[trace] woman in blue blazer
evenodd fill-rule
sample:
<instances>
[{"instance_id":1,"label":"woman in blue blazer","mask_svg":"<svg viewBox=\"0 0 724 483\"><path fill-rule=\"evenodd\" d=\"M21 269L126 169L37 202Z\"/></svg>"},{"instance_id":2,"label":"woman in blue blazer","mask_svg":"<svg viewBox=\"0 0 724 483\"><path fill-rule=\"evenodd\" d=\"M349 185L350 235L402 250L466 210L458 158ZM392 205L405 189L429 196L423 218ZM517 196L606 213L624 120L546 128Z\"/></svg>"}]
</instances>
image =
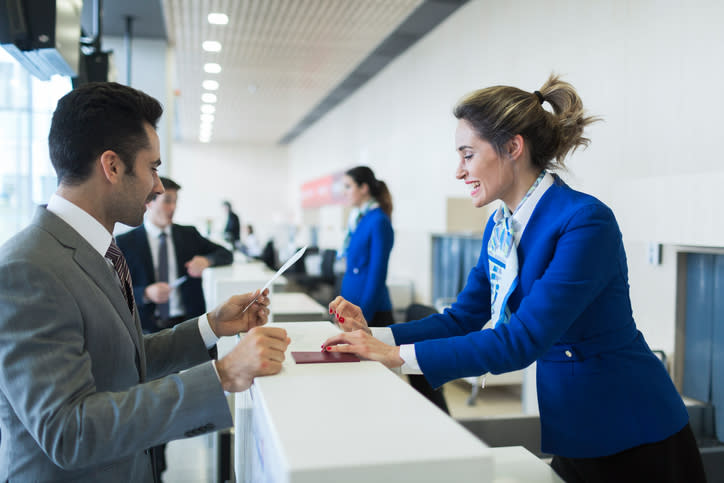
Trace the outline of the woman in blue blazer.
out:
<instances>
[{"instance_id":1,"label":"woman in blue blazer","mask_svg":"<svg viewBox=\"0 0 724 483\"><path fill-rule=\"evenodd\" d=\"M384 326L393 322L392 306L386 282L389 258L394 241L394 235L391 223L392 202L390 193L385 183L377 178L372 170L365 166L359 166L346 171L343 181L345 197L353 209L350 214L347 233L342 250L339 255L346 258L346 269L341 288L341 296L355 304L359 305L370 326Z\"/></svg>"},{"instance_id":2,"label":"woman in blue blazer","mask_svg":"<svg viewBox=\"0 0 724 483\"><path fill-rule=\"evenodd\" d=\"M469 185L472 202L477 208L499 199L503 202L485 226L482 253L452 308L418 321L370 331L358 308L341 297L330 303L330 309L344 318L343 333L324 342L328 351L353 352L409 373L422 373L434 387L460 377L519 370L537 360L537 387L543 451L554 455L551 465L568 482L619 482L626 481L691 482L705 480L702 463L683 403L663 365L650 350L633 320L622 236L612 211L596 198L576 191L547 170L564 167L565 155L590 141L582 135L584 127L597 119L585 116L582 103L573 86L553 76L535 93L501 85L476 91L461 100L453 112L458 120L456 147L460 160L455 176ZM554 112L543 109L546 101Z\"/></svg>"}]
</instances>

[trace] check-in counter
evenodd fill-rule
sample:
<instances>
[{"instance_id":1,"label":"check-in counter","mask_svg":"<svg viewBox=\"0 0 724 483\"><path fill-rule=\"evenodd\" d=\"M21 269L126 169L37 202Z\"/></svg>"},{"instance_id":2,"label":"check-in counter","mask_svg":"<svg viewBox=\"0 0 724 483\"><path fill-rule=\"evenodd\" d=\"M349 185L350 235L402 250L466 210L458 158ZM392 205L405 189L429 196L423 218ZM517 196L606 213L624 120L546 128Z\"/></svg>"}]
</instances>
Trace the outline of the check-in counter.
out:
<instances>
[{"instance_id":1,"label":"check-in counter","mask_svg":"<svg viewBox=\"0 0 724 483\"><path fill-rule=\"evenodd\" d=\"M378 363L369 361L349 363L295 364L291 351L319 351L323 341L339 331L329 322L272 324L286 329L292 341L281 374L256 379L250 390L236 396L236 481L255 482L328 482L365 483L373 481L398 481L433 482L447 481L472 482L491 481L492 462L489 448L416 392L396 375Z\"/></svg>"},{"instance_id":2,"label":"check-in counter","mask_svg":"<svg viewBox=\"0 0 724 483\"><path fill-rule=\"evenodd\" d=\"M275 272L269 269L263 263L257 262L249 263L235 263L231 265L219 267L209 267L202 272L202 285L207 307L215 307L233 295L247 293L261 288L271 279ZM277 291L283 291L283 287L289 282L283 276L279 276L270 288L270 293Z\"/></svg>"},{"instance_id":3,"label":"check-in counter","mask_svg":"<svg viewBox=\"0 0 724 483\"><path fill-rule=\"evenodd\" d=\"M298 292L282 292L280 293L275 293L271 299L269 307L270 311L269 318L269 322L299 322L318 321L326 319L329 315L328 308L320 304L307 294Z\"/></svg>"},{"instance_id":4,"label":"check-in counter","mask_svg":"<svg viewBox=\"0 0 724 483\"><path fill-rule=\"evenodd\" d=\"M549 467L522 448L491 449L420 395L399 377L378 363L369 361L347 363L295 364L291 351L319 351L322 342L339 330L329 322L302 323L275 323L271 325L284 328L292 340L281 374L256 379L250 390L237 394L235 402L235 469L237 482L285 482L289 483L326 482L464 482L561 482Z\"/></svg>"}]
</instances>

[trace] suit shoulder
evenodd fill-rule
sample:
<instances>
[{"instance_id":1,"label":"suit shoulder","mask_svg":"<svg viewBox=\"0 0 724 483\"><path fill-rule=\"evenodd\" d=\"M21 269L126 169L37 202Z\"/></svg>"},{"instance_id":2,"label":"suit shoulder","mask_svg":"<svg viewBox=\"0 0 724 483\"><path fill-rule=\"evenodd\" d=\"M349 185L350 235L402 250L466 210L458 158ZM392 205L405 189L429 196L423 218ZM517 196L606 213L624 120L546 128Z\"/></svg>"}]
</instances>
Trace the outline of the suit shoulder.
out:
<instances>
[{"instance_id":1,"label":"suit shoulder","mask_svg":"<svg viewBox=\"0 0 724 483\"><path fill-rule=\"evenodd\" d=\"M132 239L138 236L146 230L141 226L140 226L115 236L116 241L124 240L123 241Z\"/></svg>"}]
</instances>

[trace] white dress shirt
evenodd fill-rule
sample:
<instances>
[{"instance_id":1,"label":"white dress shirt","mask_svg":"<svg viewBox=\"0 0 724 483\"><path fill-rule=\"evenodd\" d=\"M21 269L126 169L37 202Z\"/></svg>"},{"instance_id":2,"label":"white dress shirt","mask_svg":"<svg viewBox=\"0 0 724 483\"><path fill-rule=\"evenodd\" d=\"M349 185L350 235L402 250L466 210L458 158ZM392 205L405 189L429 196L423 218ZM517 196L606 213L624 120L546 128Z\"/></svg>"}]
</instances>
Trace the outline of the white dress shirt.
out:
<instances>
[{"instance_id":1,"label":"white dress shirt","mask_svg":"<svg viewBox=\"0 0 724 483\"><path fill-rule=\"evenodd\" d=\"M550 173L546 173L537 187L520 208L516 212L512 214L514 231L514 239L517 246L522 236L524 230L537 204L543 195L554 182L554 178ZM414 344L404 344L400 346L400 357L404 362L400 369L403 374L422 374L416 355ZM392 331L389 327L383 327L379 328L371 328L373 336L379 340L389 345L396 345ZM501 216L498 210L495 214L494 221L497 222Z\"/></svg>"},{"instance_id":2,"label":"white dress shirt","mask_svg":"<svg viewBox=\"0 0 724 483\"><path fill-rule=\"evenodd\" d=\"M115 276L120 287L121 282L110 260L104 257L111 242L112 236L100 222L78 206L54 193L48 202L47 209L73 228L83 238L105 259L111 271ZM199 331L208 350L217 344L218 338L210 328L206 314L198 318Z\"/></svg>"},{"instance_id":3,"label":"white dress shirt","mask_svg":"<svg viewBox=\"0 0 724 483\"><path fill-rule=\"evenodd\" d=\"M151 253L153 265L157 281L158 279L158 267L160 236L162 232L166 233L166 237L168 262L168 283L171 283L179 277L174 243L171 234L171 225L162 228L158 227L146 219L144 224ZM179 287L175 287L171 291L169 298L169 317L175 317L185 315L185 308L181 296Z\"/></svg>"}]
</instances>

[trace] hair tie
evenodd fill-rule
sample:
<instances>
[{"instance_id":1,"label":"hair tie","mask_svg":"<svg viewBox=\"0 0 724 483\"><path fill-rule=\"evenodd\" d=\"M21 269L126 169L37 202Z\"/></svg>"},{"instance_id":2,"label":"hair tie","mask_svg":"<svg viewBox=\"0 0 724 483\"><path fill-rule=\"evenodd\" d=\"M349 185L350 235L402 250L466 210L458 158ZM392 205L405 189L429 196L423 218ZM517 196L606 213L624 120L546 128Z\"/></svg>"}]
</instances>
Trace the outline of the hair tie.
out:
<instances>
[{"instance_id":1,"label":"hair tie","mask_svg":"<svg viewBox=\"0 0 724 483\"><path fill-rule=\"evenodd\" d=\"M543 104L544 100L545 100L543 95L538 91L537 90L533 92L538 98L541 105Z\"/></svg>"}]
</instances>

